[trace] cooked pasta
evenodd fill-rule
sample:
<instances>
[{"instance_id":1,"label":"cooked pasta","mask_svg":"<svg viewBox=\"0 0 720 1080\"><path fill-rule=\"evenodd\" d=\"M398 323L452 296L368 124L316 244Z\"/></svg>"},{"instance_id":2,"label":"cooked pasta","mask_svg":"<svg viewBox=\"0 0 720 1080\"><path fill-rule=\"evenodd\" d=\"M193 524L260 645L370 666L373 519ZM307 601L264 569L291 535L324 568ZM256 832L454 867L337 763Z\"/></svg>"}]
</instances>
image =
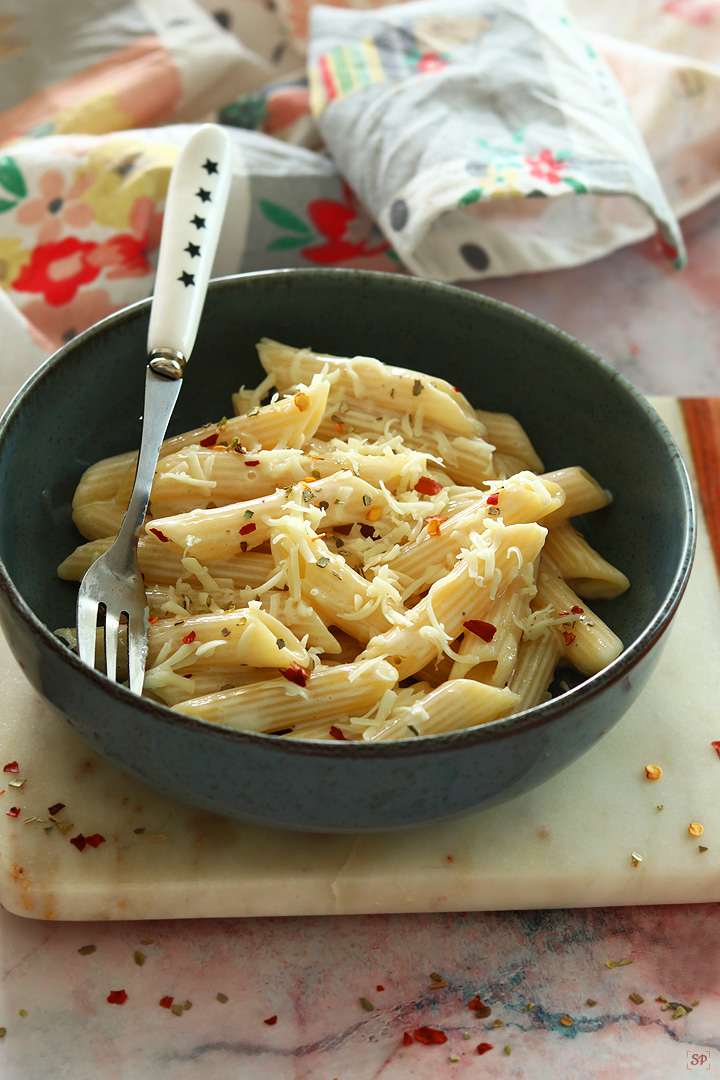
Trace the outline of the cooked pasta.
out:
<instances>
[{"instance_id":1,"label":"cooked pasta","mask_svg":"<svg viewBox=\"0 0 720 1080\"><path fill-rule=\"evenodd\" d=\"M511 415L475 410L459 390L444 380L363 357L339 358L262 339L257 349L267 377L257 388L232 395L237 415L164 441L156 472L148 515L137 549L151 615L144 694L188 715L222 726L293 739L381 742L446 733L505 718L547 700L558 667L572 666L583 675L595 674L619 655L623 644L586 602L618 596L630 586L625 576L593 549L568 520L607 506L611 495L579 466L546 473L526 433ZM80 479L73 503L73 519L86 541L63 561L59 576L76 582L115 538L132 485L136 454L129 452L96 463ZM71 643L74 632L58 631Z\"/></svg>"}]
</instances>

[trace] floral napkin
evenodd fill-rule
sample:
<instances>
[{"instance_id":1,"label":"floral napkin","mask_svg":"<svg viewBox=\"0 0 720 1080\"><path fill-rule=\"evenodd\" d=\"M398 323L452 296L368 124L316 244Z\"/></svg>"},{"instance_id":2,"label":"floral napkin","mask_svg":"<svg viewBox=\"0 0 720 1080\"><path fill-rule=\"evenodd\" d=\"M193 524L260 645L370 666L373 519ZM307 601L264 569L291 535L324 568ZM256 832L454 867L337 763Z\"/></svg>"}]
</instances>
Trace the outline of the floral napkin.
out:
<instances>
[{"instance_id":1,"label":"floral napkin","mask_svg":"<svg viewBox=\"0 0 720 1080\"><path fill-rule=\"evenodd\" d=\"M568 0L570 15L553 0L447 0L384 6L382 0L333 0L333 8L316 7L310 0L75 0L4 0L0 21L0 332L11 364L0 365L0 393L33 370L44 356L98 319L152 292L165 193L176 151L193 124L216 118L232 132L235 172L227 220L215 267L215 274L288 266L342 266L401 271L461 281L580 263L660 229L658 240L672 262L681 263L684 250L673 215L685 213L720 193L720 12L716 0Z\"/></svg>"},{"instance_id":2,"label":"floral napkin","mask_svg":"<svg viewBox=\"0 0 720 1080\"><path fill-rule=\"evenodd\" d=\"M685 259L681 233L623 95L608 68L557 1L544 0L419 0L370 12L316 6L311 14L309 67L312 107L321 133L338 166L389 239L404 265L419 275L445 280L543 270L589 261L644 235L650 215L679 264Z\"/></svg>"}]
</instances>

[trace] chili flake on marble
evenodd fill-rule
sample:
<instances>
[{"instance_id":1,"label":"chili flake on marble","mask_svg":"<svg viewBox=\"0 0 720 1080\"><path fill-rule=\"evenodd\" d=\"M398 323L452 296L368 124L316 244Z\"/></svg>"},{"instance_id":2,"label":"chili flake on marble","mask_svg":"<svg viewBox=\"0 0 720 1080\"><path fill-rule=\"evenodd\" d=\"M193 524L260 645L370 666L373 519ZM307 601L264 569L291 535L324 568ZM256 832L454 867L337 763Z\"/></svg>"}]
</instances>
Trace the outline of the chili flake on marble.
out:
<instances>
[{"instance_id":1,"label":"chili flake on marble","mask_svg":"<svg viewBox=\"0 0 720 1080\"><path fill-rule=\"evenodd\" d=\"M105 1000L112 1004L123 1004L127 999L127 992L122 988L121 990L111 991Z\"/></svg>"},{"instance_id":2,"label":"chili flake on marble","mask_svg":"<svg viewBox=\"0 0 720 1080\"><path fill-rule=\"evenodd\" d=\"M3 773L19 773L19 766L17 761L13 761L6 764L3 768Z\"/></svg>"},{"instance_id":3,"label":"chili flake on marble","mask_svg":"<svg viewBox=\"0 0 720 1080\"><path fill-rule=\"evenodd\" d=\"M87 845L97 849L101 844L106 842L104 837L98 833L86 837L81 833L76 836L69 839L69 842L75 846L81 853Z\"/></svg>"},{"instance_id":4,"label":"chili flake on marble","mask_svg":"<svg viewBox=\"0 0 720 1080\"><path fill-rule=\"evenodd\" d=\"M445 1032L426 1026L424 1026L414 1031L414 1037L416 1041L424 1045L443 1044L447 1042L448 1038Z\"/></svg>"}]
</instances>

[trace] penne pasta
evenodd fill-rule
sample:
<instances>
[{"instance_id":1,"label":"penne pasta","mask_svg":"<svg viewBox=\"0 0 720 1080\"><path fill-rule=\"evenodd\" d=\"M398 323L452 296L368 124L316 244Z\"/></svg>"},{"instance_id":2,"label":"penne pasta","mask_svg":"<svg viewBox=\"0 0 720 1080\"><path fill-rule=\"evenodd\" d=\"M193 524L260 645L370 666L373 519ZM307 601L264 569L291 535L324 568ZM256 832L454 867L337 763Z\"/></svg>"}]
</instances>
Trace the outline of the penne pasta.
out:
<instances>
[{"instance_id":1,"label":"penne pasta","mask_svg":"<svg viewBox=\"0 0 720 1080\"><path fill-rule=\"evenodd\" d=\"M549 526L579 515L593 512L607 506L611 501L611 495L585 470L576 466L571 467L543 474L542 479L556 483L565 492L565 499L562 505L545 518L544 523Z\"/></svg>"},{"instance_id":2,"label":"penne pasta","mask_svg":"<svg viewBox=\"0 0 720 1080\"><path fill-rule=\"evenodd\" d=\"M457 679L443 684L410 706L402 706L391 713L385 725L376 732L368 737L368 741L376 742L448 732L482 724L509 715L518 704L518 696L507 688L499 688L464 679Z\"/></svg>"},{"instance_id":3,"label":"penne pasta","mask_svg":"<svg viewBox=\"0 0 720 1080\"><path fill-rule=\"evenodd\" d=\"M341 719L370 707L385 691L396 685L397 675L391 664L381 663L341 665L316 671L309 677L304 687L280 678L187 700L175 706L180 712L209 722L244 730L268 733L285 730L310 719L316 721L326 718Z\"/></svg>"},{"instance_id":4,"label":"penne pasta","mask_svg":"<svg viewBox=\"0 0 720 1080\"><path fill-rule=\"evenodd\" d=\"M603 558L591 546L568 522L560 522L550 528L546 539L545 552L556 568L558 573L575 592L584 599L612 599L625 592L630 584L627 576Z\"/></svg>"},{"instance_id":5,"label":"penne pasta","mask_svg":"<svg viewBox=\"0 0 720 1080\"><path fill-rule=\"evenodd\" d=\"M536 524L506 526L498 525L486 530L461 557L451 572L431 586L426 597L408 612L406 626L398 626L370 640L367 648L360 658L386 657L396 666L400 680L410 676L441 655L462 630L464 621L483 618L491 604L515 579L523 568L526 576L540 553L546 530Z\"/></svg>"},{"instance_id":6,"label":"penne pasta","mask_svg":"<svg viewBox=\"0 0 720 1080\"><path fill-rule=\"evenodd\" d=\"M180 578L186 577L190 580L197 580L195 573L183 564L182 555L174 545L162 543L152 535L140 536L138 543L138 555L141 572L149 585L172 585ZM227 579L235 589L260 587L271 576L274 569L274 562L271 555L259 552L238 553L225 559L208 562L205 569L214 578ZM110 536L81 545L59 565L58 574L62 580L79 581L92 563L110 547L115 537Z\"/></svg>"},{"instance_id":7,"label":"penne pasta","mask_svg":"<svg viewBox=\"0 0 720 1080\"><path fill-rule=\"evenodd\" d=\"M615 597L628 588L627 577L593 549L569 521L609 505L612 496L579 465L541 474L542 465L523 427L509 414L474 410L461 392L441 378L382 364L371 357L335 357L262 339L257 349L268 377L254 390L242 388L232 397L236 415L168 439L162 445L138 552L150 615L145 693L153 699L207 723L291 739L370 743L437 735L494 722L542 703L563 684L554 681L557 667L568 664L590 676L615 659L623 643L587 605L587 599ZM111 543L122 519L135 472L136 454L130 451L96 463L83 473L73 499L73 519L85 539L57 568L61 579L77 581ZM74 630L57 631L73 647Z\"/></svg>"}]
</instances>

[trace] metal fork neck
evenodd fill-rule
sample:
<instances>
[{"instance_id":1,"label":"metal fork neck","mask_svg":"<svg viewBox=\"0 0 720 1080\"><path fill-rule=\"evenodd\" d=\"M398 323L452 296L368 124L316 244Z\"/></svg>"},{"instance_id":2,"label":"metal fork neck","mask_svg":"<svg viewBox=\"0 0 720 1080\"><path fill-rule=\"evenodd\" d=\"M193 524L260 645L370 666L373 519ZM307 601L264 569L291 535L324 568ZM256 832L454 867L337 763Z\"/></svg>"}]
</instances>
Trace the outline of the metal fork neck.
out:
<instances>
[{"instance_id":1,"label":"metal fork neck","mask_svg":"<svg viewBox=\"0 0 720 1080\"><path fill-rule=\"evenodd\" d=\"M169 348L162 348L156 350L151 354L148 367L157 375L170 379L179 379L183 377L186 359L182 352Z\"/></svg>"}]
</instances>

